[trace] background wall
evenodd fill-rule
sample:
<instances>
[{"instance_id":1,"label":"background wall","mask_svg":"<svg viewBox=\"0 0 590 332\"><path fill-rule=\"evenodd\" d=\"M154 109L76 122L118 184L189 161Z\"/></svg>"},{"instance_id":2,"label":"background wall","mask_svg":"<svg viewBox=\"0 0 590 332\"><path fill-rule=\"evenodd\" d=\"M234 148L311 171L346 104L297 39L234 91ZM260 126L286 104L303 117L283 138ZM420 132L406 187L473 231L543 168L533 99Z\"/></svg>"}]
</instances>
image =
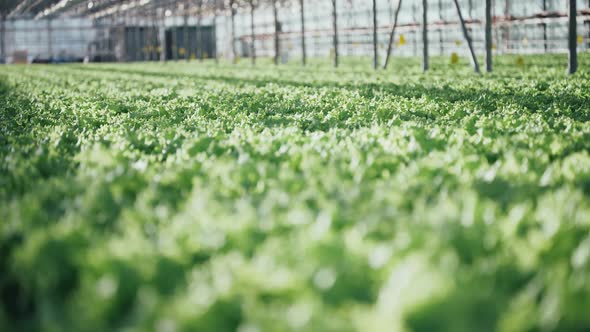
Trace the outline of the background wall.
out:
<instances>
[{"instance_id":1,"label":"background wall","mask_svg":"<svg viewBox=\"0 0 590 332\"><path fill-rule=\"evenodd\" d=\"M88 56L91 61L111 61L160 60L154 53L169 54L163 47L181 48L182 41L162 43L166 29L188 26L194 28L197 24L197 17L183 17L168 9L165 17L132 17L125 13L99 20L70 17L59 19L25 19L7 20L4 25L5 60L10 63L26 53L26 61L30 62L37 58L58 60L79 59ZM567 12L566 1L558 0L529 0L517 1L495 0L493 13L498 19L493 29L494 39L494 52L499 53L538 53L567 51L567 17L563 16ZM339 45L339 53L344 56L370 56L372 52L372 14L371 1L359 0L337 0ZM430 55L447 55L453 53L467 55L468 51L459 26L457 12L452 0L428 0L428 11ZM235 40L231 36L231 17L229 11L219 12L215 19L211 16L203 18L201 25L214 26L213 33L215 46L207 46L215 49L218 56L232 58L232 43L239 57L250 57L251 33L250 8L246 6L237 9L235 20ZM332 6L330 0L316 1L306 0L305 12L307 53L312 57L326 57L333 53ZM422 0L403 0L399 18L399 26L393 51L394 56L416 56L421 54L421 36ZM298 1L294 1L288 6L278 8L278 15L282 33L280 39L282 61L289 61L299 57L301 40L299 8ZM267 5L255 9L255 48L258 56L274 56L274 21L272 8ZM483 52L484 47L483 14L483 0L459 0L477 52ZM386 48L397 0L378 0L379 47L384 53ZM578 50L583 51L590 49L590 17L589 0L578 0L578 8L582 10L582 16L578 18ZM125 27L146 27L139 30L156 29L158 35L149 37L157 40L149 43L135 41L143 35L125 33ZM145 47L152 47L152 54L143 56ZM138 53L132 50L133 45L143 45ZM547 13L557 17L547 18ZM131 52L139 55L130 57Z\"/></svg>"},{"instance_id":2,"label":"background wall","mask_svg":"<svg viewBox=\"0 0 590 332\"><path fill-rule=\"evenodd\" d=\"M62 60L74 58L84 58L88 53L88 48L90 43L95 40L97 31L91 20L82 18L66 18L68 19L50 20L43 19L39 20L24 19L10 20L5 21L5 36L6 58L7 62L15 61L14 56L14 52L26 52L28 62L33 61L36 57L44 59L52 58Z\"/></svg>"}]
</instances>

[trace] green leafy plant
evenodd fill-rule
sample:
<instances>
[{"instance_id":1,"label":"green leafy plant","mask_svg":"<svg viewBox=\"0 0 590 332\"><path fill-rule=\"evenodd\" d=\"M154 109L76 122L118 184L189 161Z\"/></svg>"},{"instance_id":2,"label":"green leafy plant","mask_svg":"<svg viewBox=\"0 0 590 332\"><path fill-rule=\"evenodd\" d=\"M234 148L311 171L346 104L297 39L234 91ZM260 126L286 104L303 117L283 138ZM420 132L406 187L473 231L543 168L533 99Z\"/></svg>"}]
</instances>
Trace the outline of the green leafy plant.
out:
<instances>
[{"instance_id":1,"label":"green leafy plant","mask_svg":"<svg viewBox=\"0 0 590 332\"><path fill-rule=\"evenodd\" d=\"M498 57L496 73L475 77L468 67L450 65L447 58L433 59L433 71L419 74L418 59L397 59L389 71L376 73L356 60L336 70L323 63L300 66L219 66L212 63L114 64L3 67L0 82L0 331L578 331L590 329L590 225L590 76L584 70L572 77L565 75L563 56L527 56L525 69L514 65L516 57ZM587 55L580 55L581 69L590 64Z\"/></svg>"}]
</instances>

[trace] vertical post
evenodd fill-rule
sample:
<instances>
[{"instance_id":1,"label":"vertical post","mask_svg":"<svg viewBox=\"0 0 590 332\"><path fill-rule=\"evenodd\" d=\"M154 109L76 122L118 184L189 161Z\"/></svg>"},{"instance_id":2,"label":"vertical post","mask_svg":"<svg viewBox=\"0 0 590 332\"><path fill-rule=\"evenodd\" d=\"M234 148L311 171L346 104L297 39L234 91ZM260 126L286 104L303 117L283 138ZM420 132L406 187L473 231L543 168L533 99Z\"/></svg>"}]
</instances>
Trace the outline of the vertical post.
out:
<instances>
[{"instance_id":1,"label":"vertical post","mask_svg":"<svg viewBox=\"0 0 590 332\"><path fill-rule=\"evenodd\" d=\"M492 25L491 4L491 0L485 0L485 37L486 59L486 71L491 73L493 64L492 59Z\"/></svg>"},{"instance_id":2,"label":"vertical post","mask_svg":"<svg viewBox=\"0 0 590 332\"><path fill-rule=\"evenodd\" d=\"M373 0L372 5L373 3L373 51L374 55L373 57L374 59L373 64L375 71L378 67L378 45L377 24L377 7L376 0Z\"/></svg>"},{"instance_id":3,"label":"vertical post","mask_svg":"<svg viewBox=\"0 0 590 332\"><path fill-rule=\"evenodd\" d=\"M475 72L480 74L480 70L477 58L473 48L472 42L467 30L462 14L458 0L454 0L454 1L460 21L463 34L466 41L467 42Z\"/></svg>"},{"instance_id":4,"label":"vertical post","mask_svg":"<svg viewBox=\"0 0 590 332\"><path fill-rule=\"evenodd\" d=\"M133 25L133 48L135 52L133 52L133 61L139 61L139 60L141 56L141 48L140 44L141 42L139 34L139 28L138 19L137 15L134 15L132 19Z\"/></svg>"},{"instance_id":5,"label":"vertical post","mask_svg":"<svg viewBox=\"0 0 590 332\"><path fill-rule=\"evenodd\" d=\"M0 13L0 59L2 60L2 64L6 62L5 38L5 17L4 13Z\"/></svg>"},{"instance_id":6,"label":"vertical post","mask_svg":"<svg viewBox=\"0 0 590 332\"><path fill-rule=\"evenodd\" d=\"M162 46L160 42L159 41L159 33L160 33L158 21L158 14L156 10L154 9L152 16L152 22L153 34L152 41L153 43L154 61L159 61L160 59L160 54Z\"/></svg>"},{"instance_id":7,"label":"vertical post","mask_svg":"<svg viewBox=\"0 0 590 332\"><path fill-rule=\"evenodd\" d=\"M423 12L422 28L423 50L423 70L424 72L428 70L429 69L428 48L428 29L427 24L428 26L427 15L427 0L422 0Z\"/></svg>"},{"instance_id":8,"label":"vertical post","mask_svg":"<svg viewBox=\"0 0 590 332\"><path fill-rule=\"evenodd\" d=\"M47 41L48 53L50 58L53 58L52 43L52 34L51 19L47 19L47 36L48 34Z\"/></svg>"},{"instance_id":9,"label":"vertical post","mask_svg":"<svg viewBox=\"0 0 590 332\"><path fill-rule=\"evenodd\" d=\"M217 65L219 62L217 43L217 19L218 11L217 4L214 4L213 20L212 23L213 30L214 36L213 34L214 54L214 60Z\"/></svg>"},{"instance_id":10,"label":"vertical post","mask_svg":"<svg viewBox=\"0 0 590 332\"><path fill-rule=\"evenodd\" d=\"M442 27L440 27L436 30L438 31L439 39L439 55L444 55L443 36L443 31ZM438 7L439 15L439 19L441 23L443 22L442 9L442 0L438 0Z\"/></svg>"},{"instance_id":11,"label":"vertical post","mask_svg":"<svg viewBox=\"0 0 590 332\"><path fill-rule=\"evenodd\" d=\"M338 67L339 63L338 44L338 40L337 19L337 7L336 0L332 0L332 9L333 31L333 44L334 54L333 63L334 67Z\"/></svg>"},{"instance_id":12,"label":"vertical post","mask_svg":"<svg viewBox=\"0 0 590 332\"><path fill-rule=\"evenodd\" d=\"M149 41L148 39L149 53L149 61L154 61L157 57L156 53L155 30L155 26L154 17L150 11L148 11L147 18L148 22L147 20L146 26L149 33L148 35Z\"/></svg>"},{"instance_id":13,"label":"vertical post","mask_svg":"<svg viewBox=\"0 0 590 332\"><path fill-rule=\"evenodd\" d=\"M146 37L145 28L144 28L142 33L142 28L143 24L142 20L146 18L138 18L139 30L139 42L140 48L139 46L140 53L140 57L141 61L145 61L147 55L145 51L146 43Z\"/></svg>"},{"instance_id":14,"label":"vertical post","mask_svg":"<svg viewBox=\"0 0 590 332\"><path fill-rule=\"evenodd\" d=\"M444 55L444 46L443 33L443 29L441 28L438 29L439 41L439 55L442 56Z\"/></svg>"},{"instance_id":15,"label":"vertical post","mask_svg":"<svg viewBox=\"0 0 590 332\"><path fill-rule=\"evenodd\" d=\"M135 39L135 57L136 57L135 61L141 61L143 53L141 43L142 45L141 34L139 16L135 12L134 21L136 26L134 27Z\"/></svg>"},{"instance_id":16,"label":"vertical post","mask_svg":"<svg viewBox=\"0 0 590 332\"><path fill-rule=\"evenodd\" d=\"M503 33L502 33L506 50L504 51L508 51L510 44L509 39L510 41L510 36L509 27L508 25L504 25L502 29ZM504 5L504 19L507 19L510 14L510 0L505 0Z\"/></svg>"},{"instance_id":17,"label":"vertical post","mask_svg":"<svg viewBox=\"0 0 590 332\"><path fill-rule=\"evenodd\" d=\"M178 28L176 24L176 16L172 19L174 19L174 23L172 28L171 30L172 40L172 44L173 60L176 61L178 60L178 50L177 37Z\"/></svg>"},{"instance_id":18,"label":"vertical post","mask_svg":"<svg viewBox=\"0 0 590 332\"><path fill-rule=\"evenodd\" d=\"M167 62L166 55L167 57L166 29L165 14L164 10L160 9L160 17L161 21L159 25L158 34L158 42L160 49L160 61L162 62Z\"/></svg>"},{"instance_id":19,"label":"vertical post","mask_svg":"<svg viewBox=\"0 0 590 332\"><path fill-rule=\"evenodd\" d=\"M306 52L305 31L305 25L304 4L304 0L299 0L300 4L300 10L301 30L301 40L302 60L302 65L305 66L307 58L306 60L307 55Z\"/></svg>"},{"instance_id":20,"label":"vertical post","mask_svg":"<svg viewBox=\"0 0 590 332\"><path fill-rule=\"evenodd\" d=\"M84 40L84 36L83 32L84 33L83 29L81 29L77 32L79 32L79 36L78 34L80 40ZM86 49L85 59L89 59L87 60L90 61L90 53L88 49L88 46Z\"/></svg>"},{"instance_id":21,"label":"vertical post","mask_svg":"<svg viewBox=\"0 0 590 332\"><path fill-rule=\"evenodd\" d=\"M547 31L547 25L545 22L541 23L541 24L543 31L543 39L544 51L547 52L548 50ZM547 0L542 0L542 8L543 12L546 12L547 10Z\"/></svg>"},{"instance_id":22,"label":"vertical post","mask_svg":"<svg viewBox=\"0 0 590 332\"><path fill-rule=\"evenodd\" d=\"M184 57L187 62L190 60L189 39L189 35L188 16L186 12L185 12L183 16L183 41ZM188 9L183 9L186 10Z\"/></svg>"},{"instance_id":23,"label":"vertical post","mask_svg":"<svg viewBox=\"0 0 590 332\"><path fill-rule=\"evenodd\" d=\"M203 0L198 0L197 9L197 15L196 40L196 46L195 51L197 54L199 61L202 62L204 57L203 47L202 28L202 8Z\"/></svg>"},{"instance_id":24,"label":"vertical post","mask_svg":"<svg viewBox=\"0 0 590 332\"><path fill-rule=\"evenodd\" d=\"M418 43L417 39L418 33L418 29L413 28L412 31L412 52L413 56L418 56ZM418 18L418 8L416 3L412 3L412 18L413 18L412 22L414 26L417 26Z\"/></svg>"},{"instance_id":25,"label":"vertical post","mask_svg":"<svg viewBox=\"0 0 590 332\"><path fill-rule=\"evenodd\" d=\"M140 26L143 26L143 35L141 32L141 27L140 30L140 35L142 60L144 61L149 60L150 52L148 48L149 44L148 35L149 29L149 25L146 21L147 17L143 16L142 21L140 21Z\"/></svg>"},{"instance_id":26,"label":"vertical post","mask_svg":"<svg viewBox=\"0 0 590 332\"><path fill-rule=\"evenodd\" d=\"M132 61L131 56L132 58L131 49L131 45L134 45L133 36L131 33L130 24L130 18L128 13L125 13L123 17L123 27L122 31L124 43L123 48L123 56L122 58L124 62L128 62Z\"/></svg>"},{"instance_id":27,"label":"vertical post","mask_svg":"<svg viewBox=\"0 0 590 332\"><path fill-rule=\"evenodd\" d=\"M278 19L278 17L277 0L273 0L273 7L274 27L275 25L274 34L274 64L278 66L279 58L280 48L279 41L280 43L279 37L279 33L281 28Z\"/></svg>"},{"instance_id":28,"label":"vertical post","mask_svg":"<svg viewBox=\"0 0 590 332\"><path fill-rule=\"evenodd\" d=\"M232 63L235 64L237 63L237 53L235 45L236 36L235 31L235 20L236 8L234 8L235 4L235 0L230 0L231 26L231 41L232 59Z\"/></svg>"},{"instance_id":29,"label":"vertical post","mask_svg":"<svg viewBox=\"0 0 590 332\"><path fill-rule=\"evenodd\" d=\"M577 69L577 19L576 0L569 0L569 25L568 42L569 56L568 58L569 62L568 69L568 73L571 74L575 73Z\"/></svg>"},{"instance_id":30,"label":"vertical post","mask_svg":"<svg viewBox=\"0 0 590 332\"><path fill-rule=\"evenodd\" d=\"M252 65L255 65L256 61L255 39L255 24L254 15L255 7L254 0L250 0L250 4L251 28L251 54L251 59Z\"/></svg>"},{"instance_id":31,"label":"vertical post","mask_svg":"<svg viewBox=\"0 0 590 332\"><path fill-rule=\"evenodd\" d=\"M394 14L394 21L392 29L390 33L385 61L382 69L386 69L388 65L392 47L394 39L395 39L395 32L398 22L398 16L400 11L402 0L398 0L398 4Z\"/></svg>"}]
</instances>

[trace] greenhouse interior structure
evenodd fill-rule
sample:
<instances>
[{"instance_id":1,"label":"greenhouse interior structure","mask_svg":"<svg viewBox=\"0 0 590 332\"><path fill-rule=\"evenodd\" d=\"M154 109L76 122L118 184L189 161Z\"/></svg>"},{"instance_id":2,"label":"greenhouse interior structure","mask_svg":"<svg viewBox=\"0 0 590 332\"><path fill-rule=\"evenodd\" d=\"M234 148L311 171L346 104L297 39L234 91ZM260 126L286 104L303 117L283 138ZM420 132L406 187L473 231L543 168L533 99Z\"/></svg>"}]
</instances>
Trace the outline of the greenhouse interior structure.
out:
<instances>
[{"instance_id":1,"label":"greenhouse interior structure","mask_svg":"<svg viewBox=\"0 0 590 332\"><path fill-rule=\"evenodd\" d=\"M590 332L590 0L0 0L0 332L100 331L135 332L356 332Z\"/></svg>"},{"instance_id":2,"label":"greenhouse interior structure","mask_svg":"<svg viewBox=\"0 0 590 332\"><path fill-rule=\"evenodd\" d=\"M12 1L6 0L7 4L2 14L2 61L6 63L68 61L112 62L181 60L185 59L278 57L280 62L297 61L303 57L372 56L374 43L380 54L394 47L398 56L418 56L422 54L423 40L428 40L431 55L469 55L469 49L465 46L462 26L466 28L475 50L485 50L485 0L429 0L426 7L421 0L396 1L392 0L340 0L311 2L305 7L305 1L224 0L197 0L175 1L155 0L121 1L99 0L95 1L63 0ZM499 54L512 54L559 53L568 51L569 1L557 0L492 0L489 4L493 52ZM578 0L576 4L576 42L580 51L590 49L590 10L588 1ZM392 46L388 43L394 23L397 27ZM425 39L422 30L423 22L430 32Z\"/></svg>"}]
</instances>

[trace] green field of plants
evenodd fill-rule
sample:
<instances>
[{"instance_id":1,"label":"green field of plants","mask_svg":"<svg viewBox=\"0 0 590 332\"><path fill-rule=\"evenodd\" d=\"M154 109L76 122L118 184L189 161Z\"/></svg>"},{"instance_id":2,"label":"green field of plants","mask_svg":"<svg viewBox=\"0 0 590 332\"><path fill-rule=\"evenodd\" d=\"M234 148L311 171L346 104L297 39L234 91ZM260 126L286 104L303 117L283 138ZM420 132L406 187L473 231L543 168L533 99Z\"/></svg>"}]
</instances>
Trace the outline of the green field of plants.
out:
<instances>
[{"instance_id":1,"label":"green field of plants","mask_svg":"<svg viewBox=\"0 0 590 332\"><path fill-rule=\"evenodd\" d=\"M391 70L375 73L355 59L335 70L326 64L251 67L245 60L237 65L192 62L119 64L3 66L0 72L0 331L155 331L159 332L214 331L264 332L269 331L589 331L590 321L590 57L582 53L579 74L566 76L564 56L517 57L497 57L495 73L476 76L466 62L450 66L447 59L434 59L431 72L422 75L418 59L395 59Z\"/></svg>"}]
</instances>

